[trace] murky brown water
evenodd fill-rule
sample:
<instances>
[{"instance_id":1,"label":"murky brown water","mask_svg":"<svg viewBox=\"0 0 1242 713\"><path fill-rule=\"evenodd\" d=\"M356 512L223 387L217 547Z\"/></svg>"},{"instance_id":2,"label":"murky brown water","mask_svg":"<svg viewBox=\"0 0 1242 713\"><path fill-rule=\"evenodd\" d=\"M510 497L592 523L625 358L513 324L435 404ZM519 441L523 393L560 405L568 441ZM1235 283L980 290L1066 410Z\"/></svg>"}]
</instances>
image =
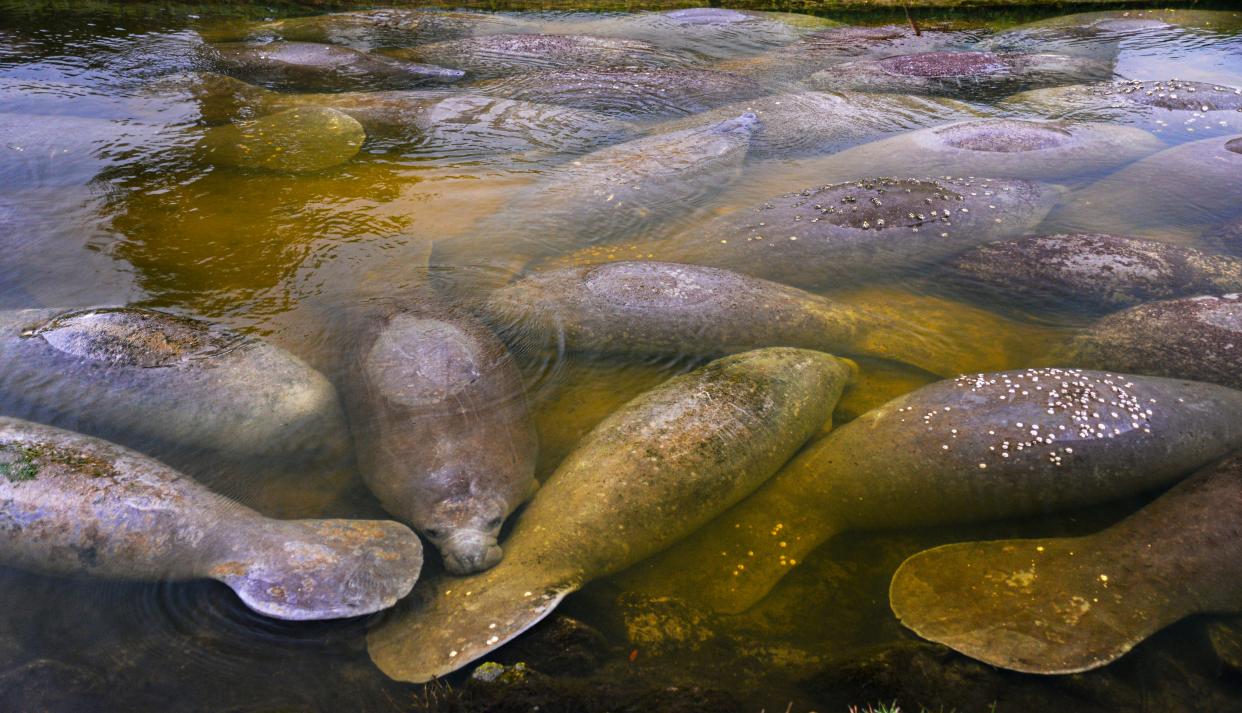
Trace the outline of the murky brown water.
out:
<instances>
[{"instance_id":1,"label":"murky brown water","mask_svg":"<svg viewBox=\"0 0 1242 713\"><path fill-rule=\"evenodd\" d=\"M806 290L895 326L851 352L861 370L833 414L837 426L943 376L1056 364L1070 337L1119 304L1013 292L1007 301L979 277L944 269L949 259L982 242L1057 232L1116 233L1241 256L1242 172L1232 140L1242 129L1242 14L1226 9L1019 17L966 13L923 19L916 35L901 18L820 17L798 14L441 13L413 28L380 15L305 19L306 9L0 2L0 309L134 305L200 318L262 338L299 356L347 391L361 305L428 286L464 306L523 271L623 260L686 262L721 267ZM914 640L888 609L887 582L903 558L934 545L971 539L1091 532L1134 510L1142 501L1013 523L840 536L811 552L760 602L741 614L707 615L626 595L626 575L593 583L561 607L603 634L565 633L559 620L491 657L528 663L554 680L491 699L459 674L429 689L389 681L367 658L365 632L388 615L339 622L289 624L254 614L214 582L142 584L58 579L4 568L0 583L0 708L7 710L579 710L627 700L628 710L837 710L915 692L901 710L1040 710L1078 698L1087 710L1242 709L1242 688L1211 653L1199 618L1177 625L1122 662L1078 681L981 673L968 700L952 663L876 662L876 651ZM679 345L644 350L624 342L576 347L573 318L550 307L551 329L512 315L490 319L517 362L539 435L537 477L545 479L587 431L632 398L733 348L699 331ZM153 452L203 483L272 517L388 517L360 480L354 458L258 458L134 437L124 445ZM893 212L872 183L821 196L815 188L877 177L954 177L975 213L930 192L924 209ZM803 254L822 221L860 229L923 232L911 249ZM274 70L246 48L284 39L363 52L316 71ZM776 196L802 192L806 218L764 220ZM1036 181L1040 197L1010 206L1006 181ZM592 37L587 44L530 42L535 35ZM394 62L465 70L464 77L445 76ZM1226 277L1192 294L1237 292ZM426 582L444 575L429 546ZM12 393L5 408L30 416ZM488 44L497 35L529 38Z\"/></svg>"}]
</instances>

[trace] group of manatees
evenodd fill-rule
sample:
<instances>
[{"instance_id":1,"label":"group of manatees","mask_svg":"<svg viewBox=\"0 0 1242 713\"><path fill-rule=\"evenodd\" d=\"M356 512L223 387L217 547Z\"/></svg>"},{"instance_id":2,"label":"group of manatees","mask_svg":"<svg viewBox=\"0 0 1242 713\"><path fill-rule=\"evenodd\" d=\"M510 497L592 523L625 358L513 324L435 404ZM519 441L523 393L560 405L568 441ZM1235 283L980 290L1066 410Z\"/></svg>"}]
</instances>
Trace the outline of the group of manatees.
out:
<instances>
[{"instance_id":1,"label":"group of manatees","mask_svg":"<svg viewBox=\"0 0 1242 713\"><path fill-rule=\"evenodd\" d=\"M1162 626L1194 613L1242 611L1242 557L1233 536L1242 512L1242 88L1167 78L1115 78L1112 62L1133 32L1180 31L1195 15L1092 16L994 34L943 26L859 28L779 14L702 9L583 18L388 9L268 22L203 47L202 73L155 84L193 97L204 119L193 150L220 171L314 173L349 163L369 140L416 137L476 156L540 153L564 157L466 233L436 237L426 262L401 266L411 283L343 305L332 327L348 335L330 378L283 347L194 318L137 307L15 310L0 316L0 563L60 575L158 580L219 579L255 611L285 620L363 616L403 602L367 636L371 659L392 678L421 683L465 667L524 632L585 584L606 577L626 590L732 615L750 609L817 548L844 530L910 528L1040 515L1170 490L1114 528L1084 538L947 545L910 558L892 578L891 609L915 633L998 666L1049 674L1107 664ZM190 479L188 452L250 461L348 459L393 520L273 520ZM685 374L642 373L623 389L606 380L607 408L575 411L571 428L538 409L522 362L550 355L572 365L694 360ZM0 123L5 145L35 149L0 166L0 179L45 181L64 143L29 119ZM425 540L444 564L419 581Z\"/></svg>"}]
</instances>

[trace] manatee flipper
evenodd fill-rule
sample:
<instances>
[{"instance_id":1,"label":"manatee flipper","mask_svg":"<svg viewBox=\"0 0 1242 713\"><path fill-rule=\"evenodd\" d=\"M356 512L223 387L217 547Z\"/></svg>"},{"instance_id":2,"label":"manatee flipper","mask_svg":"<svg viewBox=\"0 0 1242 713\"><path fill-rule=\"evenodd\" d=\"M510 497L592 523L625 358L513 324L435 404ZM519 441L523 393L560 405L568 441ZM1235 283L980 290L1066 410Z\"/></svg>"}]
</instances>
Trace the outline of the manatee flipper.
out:
<instances>
[{"instance_id":1,"label":"manatee flipper","mask_svg":"<svg viewBox=\"0 0 1242 713\"><path fill-rule=\"evenodd\" d=\"M1193 613L1242 610L1242 582L1239 578L1242 546L1235 535L1242 526L1242 455L1237 455L1187 480L1138 513L1101 533L1084 537L953 544L922 552L903 563L892 579L889 603L903 624L921 636L995 666L1028 673L1063 674L1090 670L1111 663L1155 632Z\"/></svg>"},{"instance_id":2,"label":"manatee flipper","mask_svg":"<svg viewBox=\"0 0 1242 713\"><path fill-rule=\"evenodd\" d=\"M254 533L209 570L209 575L231 587L247 606L264 615L284 620L316 620L359 616L388 608L409 593L422 566L422 549L406 527L394 521L331 520L271 521L256 524Z\"/></svg>"}]
</instances>

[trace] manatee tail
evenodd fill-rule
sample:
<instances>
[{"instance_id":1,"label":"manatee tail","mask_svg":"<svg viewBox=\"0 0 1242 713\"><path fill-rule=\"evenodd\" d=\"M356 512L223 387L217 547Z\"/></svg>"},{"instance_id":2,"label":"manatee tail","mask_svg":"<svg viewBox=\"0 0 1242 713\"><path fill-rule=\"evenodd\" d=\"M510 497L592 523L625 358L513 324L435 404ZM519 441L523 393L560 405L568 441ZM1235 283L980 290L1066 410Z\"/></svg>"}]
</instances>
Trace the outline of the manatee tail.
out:
<instances>
[{"instance_id":1,"label":"manatee tail","mask_svg":"<svg viewBox=\"0 0 1242 713\"><path fill-rule=\"evenodd\" d=\"M1016 540L946 545L915 555L901 564L890 585L890 606L902 623L920 636L992 665L1025 673L1066 674L1090 670L1114 661L1147 637L1185 614L1162 578L1154 577L1124 552L1097 537L1039 540Z\"/></svg>"},{"instance_id":2,"label":"manatee tail","mask_svg":"<svg viewBox=\"0 0 1242 713\"><path fill-rule=\"evenodd\" d=\"M443 576L429 582L399 607L393 615L369 633L367 643L371 659L385 674L396 680L421 683L446 675L486 655L530 628L553 611L563 598L578 587L577 583L560 578L552 579L531 563L519 563L507 558L493 569L473 577L458 578Z\"/></svg>"},{"instance_id":3,"label":"manatee tail","mask_svg":"<svg viewBox=\"0 0 1242 713\"><path fill-rule=\"evenodd\" d=\"M289 620L316 620L361 616L388 608L411 591L422 566L422 544L411 530L397 522L331 519L295 521L264 520L255 525L256 532L245 532L245 541L215 563L206 575L230 586L247 606L266 616Z\"/></svg>"}]
</instances>

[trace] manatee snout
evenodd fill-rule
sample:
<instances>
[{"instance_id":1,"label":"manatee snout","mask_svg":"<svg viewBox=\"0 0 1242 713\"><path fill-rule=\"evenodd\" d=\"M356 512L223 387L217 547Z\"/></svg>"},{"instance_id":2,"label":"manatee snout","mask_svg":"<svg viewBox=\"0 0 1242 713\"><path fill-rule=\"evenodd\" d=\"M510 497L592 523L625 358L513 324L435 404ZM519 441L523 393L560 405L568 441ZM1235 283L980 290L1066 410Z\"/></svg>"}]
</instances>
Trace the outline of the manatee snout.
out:
<instances>
[{"instance_id":1,"label":"manatee snout","mask_svg":"<svg viewBox=\"0 0 1242 713\"><path fill-rule=\"evenodd\" d=\"M752 112L746 112L737 117L723 121L716 125L715 129L718 133L725 134L731 133L746 134L750 134L759 130L762 128L762 121L756 113Z\"/></svg>"},{"instance_id":2,"label":"manatee snout","mask_svg":"<svg viewBox=\"0 0 1242 713\"><path fill-rule=\"evenodd\" d=\"M455 575L469 575L489 569L501 561L503 552L497 541L496 533L485 532L478 530L458 530L443 536L437 544L447 570Z\"/></svg>"}]
</instances>

